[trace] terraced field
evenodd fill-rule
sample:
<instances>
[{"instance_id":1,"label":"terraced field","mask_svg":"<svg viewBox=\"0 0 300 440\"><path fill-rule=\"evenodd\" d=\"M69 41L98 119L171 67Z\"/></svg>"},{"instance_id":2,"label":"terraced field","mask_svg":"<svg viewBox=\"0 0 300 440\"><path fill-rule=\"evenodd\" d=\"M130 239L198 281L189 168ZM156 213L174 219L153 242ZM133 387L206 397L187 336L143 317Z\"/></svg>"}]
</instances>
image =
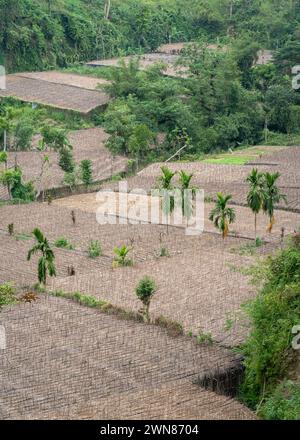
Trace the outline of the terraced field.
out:
<instances>
[{"instance_id":1,"label":"terraced field","mask_svg":"<svg viewBox=\"0 0 300 440\"><path fill-rule=\"evenodd\" d=\"M61 299L41 295L37 302L14 307L3 312L0 316L0 323L5 323L8 345L4 356L0 357L1 378L0 419L70 418L97 419L132 419L136 418L149 419L161 418L190 419L255 419L251 412L234 400L203 389L194 383L204 376L234 369L239 361L236 355L221 347L204 345L200 346L185 337L171 338L160 328L131 321L124 321Z\"/></svg>"},{"instance_id":2,"label":"terraced field","mask_svg":"<svg viewBox=\"0 0 300 440\"><path fill-rule=\"evenodd\" d=\"M18 290L29 291L37 280L37 257L27 263L26 256L33 243L30 233L37 226L44 232L52 245L60 237L66 238L74 246L71 250L55 248L57 277L47 281L47 291L81 292L129 312L139 312L141 305L135 294L135 287L143 276L151 276L156 282L157 290L150 307L151 325L125 319L42 293L37 302L13 306L0 314L0 325L4 321L8 339L8 348L0 359L1 381L0 418L131 419L137 418L154 419L254 419L254 415L233 399L202 388L199 384L204 377L209 377L219 391L224 384L224 378L240 368L240 360L231 349L245 340L249 330L248 322L241 312L241 305L256 296L256 290L241 270L273 252L282 244L282 226L287 236L300 226L300 213L288 211L298 206L300 148L270 149L269 153L244 166L203 163L173 163L168 165L175 170L183 169L194 174L194 183L213 195L220 190L233 193L237 218L229 236L224 242L208 219L213 203L204 204L204 233L198 236L185 235L185 225L178 227L154 224L98 224L95 214L107 210L95 193L77 195L55 200L49 205L45 203L0 207L0 282L14 282ZM262 247L253 248L253 216L247 207L243 206L246 187L244 180L253 165L264 171L279 170L282 174L280 185L283 192L296 194L285 210L275 210L276 223L272 235L266 233L267 219L263 214L258 217L258 235L266 240ZM75 132L71 140L74 147L75 159L92 158L95 176L112 175L112 158L103 145L107 135L99 128ZM130 219L139 202L147 206L152 200L149 195L137 196L137 189L149 190L155 187L161 164L150 166L128 181L129 188L134 190L124 217ZM212 344L196 344L194 338L182 336L175 339L154 323L159 319L182 324L185 335L205 335L212 339ZM135 263L132 267L113 268L114 246L130 245L130 256ZM91 240L99 240L103 254L95 259L89 258L87 250ZM109 205L108 214L120 219L127 195L120 191L116 212ZM26 179L37 174L36 159L22 164ZM59 175L54 166L49 172L48 188L59 185ZM103 184L102 196L110 196L109 188L118 189L118 185ZM126 158L118 158L118 171L125 167ZM14 236L9 236L7 226L14 223ZM168 256L160 256L161 247L166 248ZM23 159L20 152L16 161ZM73 224L72 211L76 217Z\"/></svg>"},{"instance_id":3,"label":"terraced field","mask_svg":"<svg viewBox=\"0 0 300 440\"><path fill-rule=\"evenodd\" d=\"M46 71L42 72L31 72L19 73L15 75L21 77L40 80L46 81L51 83L58 84L66 85L91 90L97 90L99 86L109 84L109 81L102 79L98 78L90 77L86 75L80 75L71 73L67 73L58 71Z\"/></svg>"},{"instance_id":4,"label":"terraced field","mask_svg":"<svg viewBox=\"0 0 300 440\"><path fill-rule=\"evenodd\" d=\"M92 128L90 129L80 130L70 133L69 140L73 147L73 152L74 158L77 163L84 159L88 159L92 161L93 169L93 177L94 181L98 181L109 178L113 175L125 171L127 166L127 158L119 156L113 157L104 144L108 137L104 130L100 128ZM12 167L17 163L22 169L25 181L33 181L36 189L40 192L48 189L66 186L63 182L64 173L58 164L58 154L54 152L46 152L49 159L49 164L46 164L42 175L41 175L44 153L37 151L28 151L24 152L10 152L8 158L8 166ZM0 193L0 198L7 199L7 192L2 188L2 193ZM37 146L39 138L36 137L33 147Z\"/></svg>"},{"instance_id":5,"label":"terraced field","mask_svg":"<svg viewBox=\"0 0 300 440\"><path fill-rule=\"evenodd\" d=\"M13 97L21 101L39 104L61 109L74 111L83 114L88 114L94 109L106 106L110 100L109 96L103 92L95 90L91 90L84 88L66 84L51 82L35 78L15 75L7 75L6 80L6 90L0 90L0 97Z\"/></svg>"},{"instance_id":6,"label":"terraced field","mask_svg":"<svg viewBox=\"0 0 300 440\"><path fill-rule=\"evenodd\" d=\"M214 339L228 345L234 345L242 341L247 333L246 323L236 314L240 309L241 304L254 297L255 291L248 283L247 278L235 269L253 263L256 257L272 251L278 245L280 233L276 229L269 244L257 249L254 256L241 252L249 243L248 239L230 237L224 242L208 223L207 232L198 237L186 236L183 229L170 227L167 234L165 226L153 225L99 225L96 220L95 212L90 212L83 209L75 209L76 224L72 225L71 210L72 206L66 207L61 204L71 198L57 200L51 207L46 204L37 204L1 207L0 227L2 231L0 254L1 268L0 281L14 281L21 286L34 284L36 280L36 260L26 263L26 254L33 242L27 237L37 224L53 244L58 237L66 237L75 248L74 250L56 250L58 274L57 278L49 281L49 289L71 292L79 291L108 301L125 309L138 311L141 306L134 293L136 285L144 275L151 275L157 283L158 291L151 305L151 313L153 317L163 316L182 323L186 331L192 330L194 334L202 331L212 333ZM112 269L113 247L124 245L132 246L131 256L135 262L134 267ZM88 245L91 239L101 242L103 256L96 259L89 258L87 254ZM15 237L8 237L7 232L7 224L14 222ZM224 331L228 320L237 321L232 331ZM159 257L160 249L163 245L168 251L170 257ZM74 267L75 276L68 276L68 267ZM295 223L300 220L300 215L293 214ZM287 223L293 221L286 216ZM288 215L285 211L278 215Z\"/></svg>"},{"instance_id":7,"label":"terraced field","mask_svg":"<svg viewBox=\"0 0 300 440\"><path fill-rule=\"evenodd\" d=\"M187 68L180 66L176 66L179 59L179 55L171 53L147 53L149 54L144 54L138 57L139 61L139 66L142 71L158 63L162 63L166 65L164 72L165 75L176 77L186 77L187 73ZM119 67L121 60L124 60L125 64L127 64L133 59L137 59L137 56L129 56L121 58L116 58L100 60L94 60L86 63L87 66L96 68L99 67Z\"/></svg>"},{"instance_id":8,"label":"terraced field","mask_svg":"<svg viewBox=\"0 0 300 440\"><path fill-rule=\"evenodd\" d=\"M174 171L178 171L182 169L193 174L193 183L204 190L207 197L214 197L218 191L232 194L234 202L242 205L246 204L246 198L248 187L245 180L250 171L255 167L264 172L280 172L281 176L279 182L282 192L287 195L288 200L288 204L281 202L279 208L288 208L296 211L300 211L300 172L299 168L300 156L300 147L261 147L265 154L260 157L254 158L244 165L230 165L214 163L196 162L179 162L169 163L168 167ZM128 180L128 189L133 190L140 188L148 191L157 186L157 178L161 173L160 169L163 163L157 163L147 167L136 176ZM115 189L119 188L117 184L113 186L110 184L105 187Z\"/></svg>"}]
</instances>

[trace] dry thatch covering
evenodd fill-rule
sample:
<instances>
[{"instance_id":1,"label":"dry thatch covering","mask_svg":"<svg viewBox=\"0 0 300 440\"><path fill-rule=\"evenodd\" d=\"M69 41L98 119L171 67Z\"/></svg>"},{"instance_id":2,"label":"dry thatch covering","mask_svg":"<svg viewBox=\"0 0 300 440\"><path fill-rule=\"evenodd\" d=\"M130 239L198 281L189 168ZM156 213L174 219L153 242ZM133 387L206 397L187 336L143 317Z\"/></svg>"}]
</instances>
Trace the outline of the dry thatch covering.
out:
<instances>
[{"instance_id":1,"label":"dry thatch covering","mask_svg":"<svg viewBox=\"0 0 300 440\"><path fill-rule=\"evenodd\" d=\"M0 316L0 324L5 323L7 335L7 349L0 359L1 377L0 419L65 418L99 419L116 418L132 419L136 418L215 419L253 419L254 415L236 401L204 390L192 383L200 375L219 368L225 370L234 366L239 360L230 351L214 346L199 346L184 338L171 338L160 328L129 321L124 321L61 299L41 295L37 302L13 307L4 311Z\"/></svg>"}]
</instances>

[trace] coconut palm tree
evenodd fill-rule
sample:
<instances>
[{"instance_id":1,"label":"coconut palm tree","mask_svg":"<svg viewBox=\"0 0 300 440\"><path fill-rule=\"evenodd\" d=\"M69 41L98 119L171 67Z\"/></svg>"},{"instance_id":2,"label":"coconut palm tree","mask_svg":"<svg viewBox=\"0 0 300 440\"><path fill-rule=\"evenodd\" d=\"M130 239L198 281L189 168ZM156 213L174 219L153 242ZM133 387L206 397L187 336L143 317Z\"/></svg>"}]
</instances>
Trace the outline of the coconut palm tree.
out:
<instances>
[{"instance_id":1,"label":"coconut palm tree","mask_svg":"<svg viewBox=\"0 0 300 440\"><path fill-rule=\"evenodd\" d=\"M114 258L114 266L129 266L133 265L133 260L128 257L129 252L133 249L124 245L125 246L117 247L115 247L114 250L115 255Z\"/></svg>"},{"instance_id":2,"label":"coconut palm tree","mask_svg":"<svg viewBox=\"0 0 300 440\"><path fill-rule=\"evenodd\" d=\"M232 195L228 195L224 196L220 191L217 195L217 201L213 209L210 214L209 219L211 221L214 223L215 227L221 231L224 240L228 234L229 230L229 225L233 223L236 217L235 210L227 206L229 201L232 199Z\"/></svg>"},{"instance_id":3,"label":"coconut palm tree","mask_svg":"<svg viewBox=\"0 0 300 440\"><path fill-rule=\"evenodd\" d=\"M160 185L159 185L161 189L171 190L173 188L172 183L172 181L174 177L176 174L176 172L171 171L168 167L164 166L161 167L162 174L158 179Z\"/></svg>"},{"instance_id":4,"label":"coconut palm tree","mask_svg":"<svg viewBox=\"0 0 300 440\"><path fill-rule=\"evenodd\" d=\"M41 231L37 228L35 228L32 233L36 240L35 246L28 252L27 259L29 261L33 254L40 252L41 256L38 262L38 278L39 282L42 286L46 286L47 274L48 273L50 277L56 276L56 270L54 262L55 258L54 253L51 248L48 241Z\"/></svg>"},{"instance_id":5,"label":"coconut palm tree","mask_svg":"<svg viewBox=\"0 0 300 440\"><path fill-rule=\"evenodd\" d=\"M264 190L265 196L264 194L263 209L264 213L269 216L269 224L267 228L267 232L271 233L275 222L275 218L274 213L276 204L280 203L281 200L284 200L287 204L287 199L286 195L282 194L279 189L277 185L277 181L280 176L280 172L272 173L268 173L268 172L264 174Z\"/></svg>"},{"instance_id":6,"label":"coconut palm tree","mask_svg":"<svg viewBox=\"0 0 300 440\"><path fill-rule=\"evenodd\" d=\"M264 202L264 175L256 169L253 169L248 176L246 180L249 184L249 191L247 197L247 204L254 214L254 218L255 238L257 238L257 216L261 210Z\"/></svg>"},{"instance_id":7,"label":"coconut palm tree","mask_svg":"<svg viewBox=\"0 0 300 440\"><path fill-rule=\"evenodd\" d=\"M192 190L192 196L194 196L195 192L195 188L191 187L191 181L193 177L193 174L186 173L185 171L181 170L179 173L179 181L181 194L182 212L183 216L187 218L187 220L189 219L192 213L192 200L189 196L188 190Z\"/></svg>"},{"instance_id":8,"label":"coconut palm tree","mask_svg":"<svg viewBox=\"0 0 300 440\"><path fill-rule=\"evenodd\" d=\"M174 210L175 206L175 198L172 192L174 188L173 189L172 181L176 173L167 168L166 166L161 167L162 175L158 178L160 188L163 192L162 203L162 209L167 218L167 233L168 230L169 217Z\"/></svg>"}]
</instances>

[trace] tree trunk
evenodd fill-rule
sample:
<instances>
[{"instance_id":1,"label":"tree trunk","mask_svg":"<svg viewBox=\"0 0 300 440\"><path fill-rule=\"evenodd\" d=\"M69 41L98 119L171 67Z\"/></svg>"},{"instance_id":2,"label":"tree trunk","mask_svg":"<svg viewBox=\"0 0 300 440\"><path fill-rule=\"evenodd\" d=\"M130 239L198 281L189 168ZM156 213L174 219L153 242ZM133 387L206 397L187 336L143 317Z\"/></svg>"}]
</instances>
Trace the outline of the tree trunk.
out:
<instances>
[{"instance_id":1,"label":"tree trunk","mask_svg":"<svg viewBox=\"0 0 300 440\"><path fill-rule=\"evenodd\" d=\"M4 151L8 150L7 149L7 132L5 128L4 133Z\"/></svg>"},{"instance_id":2,"label":"tree trunk","mask_svg":"<svg viewBox=\"0 0 300 440\"><path fill-rule=\"evenodd\" d=\"M233 0L230 2L230 20L232 20L233 14Z\"/></svg>"},{"instance_id":3,"label":"tree trunk","mask_svg":"<svg viewBox=\"0 0 300 440\"><path fill-rule=\"evenodd\" d=\"M106 0L105 6L104 9L104 17L107 21L109 19L111 4L111 0Z\"/></svg>"},{"instance_id":4,"label":"tree trunk","mask_svg":"<svg viewBox=\"0 0 300 440\"><path fill-rule=\"evenodd\" d=\"M150 321L150 315L149 311L150 305L150 300L145 300L144 305L144 317L143 315L144 322L149 323Z\"/></svg>"},{"instance_id":5,"label":"tree trunk","mask_svg":"<svg viewBox=\"0 0 300 440\"><path fill-rule=\"evenodd\" d=\"M12 200L11 187L9 183L8 182L7 187L9 198L11 200Z\"/></svg>"},{"instance_id":6,"label":"tree trunk","mask_svg":"<svg viewBox=\"0 0 300 440\"><path fill-rule=\"evenodd\" d=\"M257 215L255 212L255 240L257 237Z\"/></svg>"},{"instance_id":7,"label":"tree trunk","mask_svg":"<svg viewBox=\"0 0 300 440\"><path fill-rule=\"evenodd\" d=\"M265 118L264 131L265 143L267 143L268 139L268 121L267 117Z\"/></svg>"}]
</instances>

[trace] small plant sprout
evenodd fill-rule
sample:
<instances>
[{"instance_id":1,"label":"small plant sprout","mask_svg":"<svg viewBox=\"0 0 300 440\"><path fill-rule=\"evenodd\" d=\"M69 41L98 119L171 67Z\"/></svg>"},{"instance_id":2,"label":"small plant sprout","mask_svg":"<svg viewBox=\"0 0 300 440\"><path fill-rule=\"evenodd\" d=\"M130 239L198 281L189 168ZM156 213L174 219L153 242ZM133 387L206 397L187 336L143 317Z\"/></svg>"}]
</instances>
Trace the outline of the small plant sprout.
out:
<instances>
[{"instance_id":1,"label":"small plant sprout","mask_svg":"<svg viewBox=\"0 0 300 440\"><path fill-rule=\"evenodd\" d=\"M102 251L101 246L99 241L95 240L91 240L88 247L88 256L91 258L96 258L102 255Z\"/></svg>"},{"instance_id":2,"label":"small plant sprout","mask_svg":"<svg viewBox=\"0 0 300 440\"><path fill-rule=\"evenodd\" d=\"M75 249L74 248L74 245L69 242L65 237L61 237L57 239L54 244L56 246L54 247L61 248L71 250Z\"/></svg>"},{"instance_id":3,"label":"small plant sprout","mask_svg":"<svg viewBox=\"0 0 300 440\"><path fill-rule=\"evenodd\" d=\"M156 292L157 288L156 287L155 281L149 277L144 277L139 283L136 289L136 294L143 304L143 308L142 313L144 321L144 322L148 322L150 321L150 317L149 313L150 303L153 296Z\"/></svg>"},{"instance_id":4,"label":"small plant sprout","mask_svg":"<svg viewBox=\"0 0 300 440\"><path fill-rule=\"evenodd\" d=\"M198 344L203 344L212 345L213 343L213 339L211 333L205 333L207 332L200 331L197 337L197 340Z\"/></svg>"},{"instance_id":5,"label":"small plant sprout","mask_svg":"<svg viewBox=\"0 0 300 440\"><path fill-rule=\"evenodd\" d=\"M118 267L132 266L133 264L133 260L128 257L129 252L131 251L131 248L124 245L124 246L114 248L115 258L114 256L113 266Z\"/></svg>"},{"instance_id":6,"label":"small plant sprout","mask_svg":"<svg viewBox=\"0 0 300 440\"><path fill-rule=\"evenodd\" d=\"M159 257L170 257L170 254L168 250L165 246L162 246L160 249L159 253Z\"/></svg>"}]
</instances>

